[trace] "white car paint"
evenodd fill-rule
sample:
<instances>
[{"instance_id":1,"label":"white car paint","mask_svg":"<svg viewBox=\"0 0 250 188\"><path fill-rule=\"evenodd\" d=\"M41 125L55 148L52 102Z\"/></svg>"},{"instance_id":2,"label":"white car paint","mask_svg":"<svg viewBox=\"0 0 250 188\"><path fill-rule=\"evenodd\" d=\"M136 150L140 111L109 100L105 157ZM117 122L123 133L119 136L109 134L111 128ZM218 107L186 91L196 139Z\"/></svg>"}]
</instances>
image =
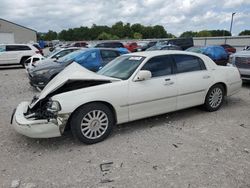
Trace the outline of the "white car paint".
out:
<instances>
[{"instance_id":1,"label":"white car paint","mask_svg":"<svg viewBox=\"0 0 250 188\"><path fill-rule=\"evenodd\" d=\"M30 103L25 102L20 104L17 109L13 119L14 123L13 127L20 133L30 137L43 138L60 136L63 133L65 125L70 115L79 107L87 103L99 101L107 103L112 106L115 112L117 125L123 123L139 119L199 105L204 104L206 95L210 87L217 83L222 83L226 85L226 96L229 96L239 91L242 83L238 70L234 67L230 66L224 67L218 66L208 57L201 54L179 51L150 51L148 52L141 52L124 55L127 56L142 56L146 58L143 61L130 77L126 80L122 80L101 75L91 72L75 63L71 64L53 79L44 89L37 98L37 99ZM144 64L153 57L164 55L171 55L174 54L182 54L195 56L201 58L205 64L206 70L176 74L152 78L144 81L136 81L136 76ZM30 119L23 114L27 112L28 105L31 109L40 101L44 99L51 93L59 88L68 80L109 80L111 83L104 84L65 92L52 96L50 100L59 102L61 109L58 113L55 119L52 119L48 122L40 122L41 120ZM48 133L47 129L52 129Z\"/></svg>"},{"instance_id":2,"label":"white car paint","mask_svg":"<svg viewBox=\"0 0 250 188\"><path fill-rule=\"evenodd\" d=\"M40 52L39 51L39 50L35 48L32 44L0 44L0 65L16 64L20 64L21 62L23 57L30 57ZM29 48L31 49L29 50L20 50L6 51L6 47L8 46L25 46Z\"/></svg>"},{"instance_id":3,"label":"white car paint","mask_svg":"<svg viewBox=\"0 0 250 188\"><path fill-rule=\"evenodd\" d=\"M40 54L36 54L32 56L25 61L25 66L26 70L30 69L30 65L31 67L33 63L39 61L43 60L46 58L42 55Z\"/></svg>"}]
</instances>

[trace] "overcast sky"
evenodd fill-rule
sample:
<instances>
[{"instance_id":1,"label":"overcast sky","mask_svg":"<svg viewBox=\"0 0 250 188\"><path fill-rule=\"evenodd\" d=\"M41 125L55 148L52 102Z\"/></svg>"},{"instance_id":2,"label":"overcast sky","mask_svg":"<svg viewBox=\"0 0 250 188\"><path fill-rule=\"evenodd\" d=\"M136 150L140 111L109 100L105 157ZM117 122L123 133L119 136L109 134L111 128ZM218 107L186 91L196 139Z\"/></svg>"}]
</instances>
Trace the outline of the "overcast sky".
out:
<instances>
[{"instance_id":1,"label":"overcast sky","mask_svg":"<svg viewBox=\"0 0 250 188\"><path fill-rule=\"evenodd\" d=\"M1 0L0 5L0 17L36 30L40 32L45 32L49 30L59 31L73 27L90 26L93 24L102 25L111 25L119 21L134 23L140 23L146 25L154 25L158 24L163 25L168 32L178 35L187 30L197 31L205 29L228 29L229 31L232 11L237 13L234 17L233 34L237 35L241 30L250 29L250 0L66 0L62 1L40 0Z\"/></svg>"}]
</instances>

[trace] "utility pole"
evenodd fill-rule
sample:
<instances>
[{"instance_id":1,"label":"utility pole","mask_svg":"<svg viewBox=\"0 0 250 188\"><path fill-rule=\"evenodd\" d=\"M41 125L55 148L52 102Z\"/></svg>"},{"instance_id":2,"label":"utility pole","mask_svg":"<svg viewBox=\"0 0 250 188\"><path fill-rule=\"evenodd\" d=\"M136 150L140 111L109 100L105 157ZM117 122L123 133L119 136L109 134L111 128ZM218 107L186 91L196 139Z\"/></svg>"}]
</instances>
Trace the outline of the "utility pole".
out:
<instances>
[{"instance_id":1,"label":"utility pole","mask_svg":"<svg viewBox=\"0 0 250 188\"><path fill-rule=\"evenodd\" d=\"M232 36L232 30L233 18L236 13L237 12L233 12L232 14L230 28L230 32Z\"/></svg>"}]
</instances>

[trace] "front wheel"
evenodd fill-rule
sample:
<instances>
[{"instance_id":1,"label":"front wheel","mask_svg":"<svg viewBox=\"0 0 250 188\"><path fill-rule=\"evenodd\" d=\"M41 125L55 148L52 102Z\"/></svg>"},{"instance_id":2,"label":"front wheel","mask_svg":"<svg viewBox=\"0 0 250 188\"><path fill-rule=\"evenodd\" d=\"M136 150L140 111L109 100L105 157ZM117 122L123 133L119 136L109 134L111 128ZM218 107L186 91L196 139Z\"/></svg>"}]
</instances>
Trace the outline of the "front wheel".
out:
<instances>
[{"instance_id":1,"label":"front wheel","mask_svg":"<svg viewBox=\"0 0 250 188\"><path fill-rule=\"evenodd\" d=\"M91 103L83 106L78 109L73 115L70 122L71 126L71 130L74 136L75 137L82 142L86 144L93 144L101 141L108 137L112 131L113 127L115 123L113 114L109 107L101 103Z\"/></svg>"},{"instance_id":2,"label":"front wheel","mask_svg":"<svg viewBox=\"0 0 250 188\"><path fill-rule=\"evenodd\" d=\"M217 85L212 86L209 90L206 96L205 102L204 105L205 109L210 112L215 111L219 109L223 103L224 99L225 91L224 87L220 84L215 84Z\"/></svg>"}]
</instances>

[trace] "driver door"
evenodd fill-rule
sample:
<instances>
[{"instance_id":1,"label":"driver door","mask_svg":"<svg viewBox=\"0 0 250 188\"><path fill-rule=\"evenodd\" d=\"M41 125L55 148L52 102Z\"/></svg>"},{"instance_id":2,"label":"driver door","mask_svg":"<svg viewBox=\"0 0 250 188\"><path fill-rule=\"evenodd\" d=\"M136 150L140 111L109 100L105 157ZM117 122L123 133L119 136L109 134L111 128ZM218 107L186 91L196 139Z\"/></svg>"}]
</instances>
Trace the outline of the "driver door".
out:
<instances>
[{"instance_id":1,"label":"driver door","mask_svg":"<svg viewBox=\"0 0 250 188\"><path fill-rule=\"evenodd\" d=\"M166 56L158 56L154 57L149 60L145 64L140 70L149 70L152 74L152 78L142 81L131 81L129 85L129 117L130 121L133 120L165 113L176 110L177 104L177 86L176 77L173 73L173 60L170 56L164 55Z\"/></svg>"}]
</instances>

